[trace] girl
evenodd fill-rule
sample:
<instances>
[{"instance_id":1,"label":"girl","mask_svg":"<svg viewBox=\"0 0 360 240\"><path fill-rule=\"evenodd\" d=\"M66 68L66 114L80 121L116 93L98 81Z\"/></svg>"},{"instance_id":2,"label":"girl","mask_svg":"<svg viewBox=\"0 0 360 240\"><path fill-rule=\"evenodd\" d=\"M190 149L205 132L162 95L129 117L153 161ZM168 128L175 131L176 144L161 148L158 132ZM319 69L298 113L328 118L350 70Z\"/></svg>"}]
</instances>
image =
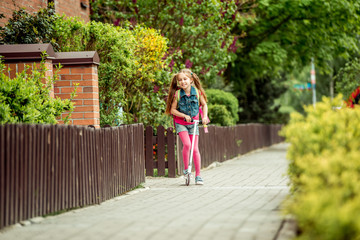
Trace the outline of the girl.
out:
<instances>
[{"instance_id":1,"label":"girl","mask_svg":"<svg viewBox=\"0 0 360 240\"><path fill-rule=\"evenodd\" d=\"M207 116L208 112L207 103L207 98L204 90L197 75L188 69L183 69L172 77L167 101L166 114L173 115L176 131L178 133L183 145L182 155L185 168L184 174L188 173L189 156L190 154L192 140L192 136L194 133L194 123L191 119L198 120L199 118L199 108L202 107L203 114L202 119L203 125L207 124L209 120ZM197 127L196 132L193 156L196 174L195 183L199 185L203 185L203 180L200 175L201 158L198 147L198 142L199 132Z\"/></svg>"}]
</instances>

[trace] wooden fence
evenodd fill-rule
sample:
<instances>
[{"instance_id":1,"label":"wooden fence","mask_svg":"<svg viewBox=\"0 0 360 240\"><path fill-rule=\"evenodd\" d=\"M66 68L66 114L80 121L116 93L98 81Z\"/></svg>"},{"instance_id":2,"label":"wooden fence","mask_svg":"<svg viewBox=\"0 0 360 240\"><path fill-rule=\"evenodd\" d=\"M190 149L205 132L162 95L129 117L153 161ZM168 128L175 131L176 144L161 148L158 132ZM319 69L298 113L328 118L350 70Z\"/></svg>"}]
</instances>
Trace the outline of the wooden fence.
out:
<instances>
[{"instance_id":1,"label":"wooden fence","mask_svg":"<svg viewBox=\"0 0 360 240\"><path fill-rule=\"evenodd\" d=\"M208 126L208 133L204 133L203 127L200 127L199 149L201 154L201 167L206 167L215 162L222 162L253 150L272 145L283 141L284 139L278 135L278 131L281 129L282 125L278 124L273 124L269 125L263 124L241 124L239 125L226 127ZM165 176L165 168L168 167L169 177L176 177L175 170L179 175L184 168L183 163L181 149L182 151L182 143L178 136L176 138L176 149L175 146L173 128L170 128L165 131L164 127L160 126L157 130L157 136L153 136L153 127L146 127L146 175L153 176L155 167L158 171L158 176ZM166 152L168 154L166 159L165 157Z\"/></svg>"},{"instance_id":2,"label":"wooden fence","mask_svg":"<svg viewBox=\"0 0 360 240\"><path fill-rule=\"evenodd\" d=\"M53 125L0 125L0 228L17 223L23 220L56 212L66 209L70 209L93 204L97 204L130 190L145 181L144 146L144 129L142 124L136 124L112 128L94 129L90 128L73 126Z\"/></svg>"},{"instance_id":3,"label":"wooden fence","mask_svg":"<svg viewBox=\"0 0 360 240\"><path fill-rule=\"evenodd\" d=\"M168 177L176 177L176 169L175 146L175 135L172 128L168 128L165 132L165 128L162 126L157 127L157 136L154 136L153 126L147 126L145 134L145 145L146 149L145 158L146 176L154 176L154 168L157 169L157 176L165 176L165 169L168 169Z\"/></svg>"},{"instance_id":4,"label":"wooden fence","mask_svg":"<svg viewBox=\"0 0 360 240\"><path fill-rule=\"evenodd\" d=\"M152 176L156 168L158 176L163 176L167 167L169 177L175 177L177 172L182 172L182 165L181 142L175 135L172 128L166 130L161 125L157 130L158 136L154 136L152 127L147 127L144 139L144 128L142 124L127 125L119 127L96 129L84 127L57 125L17 125L0 125L0 228L31 218L65 210L100 203L130 190L145 181L145 166L147 176ZM202 158L202 167L206 167L217 161L221 162L256 149L283 141L278 135L281 125L244 124L230 127L223 127L209 126L209 133L205 133L201 126L199 146Z\"/></svg>"}]
</instances>

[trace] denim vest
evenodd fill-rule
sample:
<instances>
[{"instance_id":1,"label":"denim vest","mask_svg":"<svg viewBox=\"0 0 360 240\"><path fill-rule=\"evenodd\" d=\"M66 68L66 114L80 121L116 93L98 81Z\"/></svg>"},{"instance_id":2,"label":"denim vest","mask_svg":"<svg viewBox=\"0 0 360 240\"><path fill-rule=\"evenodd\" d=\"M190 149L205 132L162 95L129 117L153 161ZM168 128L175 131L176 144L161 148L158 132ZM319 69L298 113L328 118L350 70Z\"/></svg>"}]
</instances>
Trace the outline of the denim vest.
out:
<instances>
[{"instance_id":1,"label":"denim vest","mask_svg":"<svg viewBox=\"0 0 360 240\"><path fill-rule=\"evenodd\" d=\"M197 116L199 112L199 103L196 92L195 88L192 85L191 88L190 96L188 96L186 95L184 90L182 88L180 91L180 99L178 103L178 108L176 109L180 112L190 116L193 117Z\"/></svg>"}]
</instances>

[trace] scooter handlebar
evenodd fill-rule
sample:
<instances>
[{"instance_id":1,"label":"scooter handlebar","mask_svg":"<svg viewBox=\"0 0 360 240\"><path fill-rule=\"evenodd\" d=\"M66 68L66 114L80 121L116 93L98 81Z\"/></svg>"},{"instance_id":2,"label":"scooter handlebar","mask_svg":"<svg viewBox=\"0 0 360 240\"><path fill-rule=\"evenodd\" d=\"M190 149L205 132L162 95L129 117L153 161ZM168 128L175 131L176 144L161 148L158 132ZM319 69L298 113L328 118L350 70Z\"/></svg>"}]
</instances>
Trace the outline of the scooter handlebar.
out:
<instances>
[{"instance_id":1,"label":"scooter handlebar","mask_svg":"<svg viewBox=\"0 0 360 240\"><path fill-rule=\"evenodd\" d=\"M202 120L197 120L191 119L191 122L193 122L197 121L198 124L202 124ZM185 121L186 121L185 117L184 120Z\"/></svg>"}]
</instances>

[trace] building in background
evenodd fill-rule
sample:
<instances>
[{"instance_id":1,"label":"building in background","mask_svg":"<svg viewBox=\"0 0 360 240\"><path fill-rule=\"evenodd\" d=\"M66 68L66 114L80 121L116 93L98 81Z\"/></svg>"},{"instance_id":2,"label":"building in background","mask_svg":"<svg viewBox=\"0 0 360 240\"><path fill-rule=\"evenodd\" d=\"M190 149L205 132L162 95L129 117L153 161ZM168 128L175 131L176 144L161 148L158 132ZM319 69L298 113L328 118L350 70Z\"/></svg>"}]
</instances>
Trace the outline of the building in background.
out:
<instances>
[{"instance_id":1,"label":"building in background","mask_svg":"<svg viewBox=\"0 0 360 240\"><path fill-rule=\"evenodd\" d=\"M50 3L54 3L56 13L60 14L60 15L64 14L69 17L77 16L82 18L86 22L90 21L90 7L89 0L0 0L0 13L4 14L5 18L0 19L0 26L4 26L8 20L12 15L13 11L21 8L25 8L28 12L33 13L37 12L42 8L47 8Z\"/></svg>"}]
</instances>

